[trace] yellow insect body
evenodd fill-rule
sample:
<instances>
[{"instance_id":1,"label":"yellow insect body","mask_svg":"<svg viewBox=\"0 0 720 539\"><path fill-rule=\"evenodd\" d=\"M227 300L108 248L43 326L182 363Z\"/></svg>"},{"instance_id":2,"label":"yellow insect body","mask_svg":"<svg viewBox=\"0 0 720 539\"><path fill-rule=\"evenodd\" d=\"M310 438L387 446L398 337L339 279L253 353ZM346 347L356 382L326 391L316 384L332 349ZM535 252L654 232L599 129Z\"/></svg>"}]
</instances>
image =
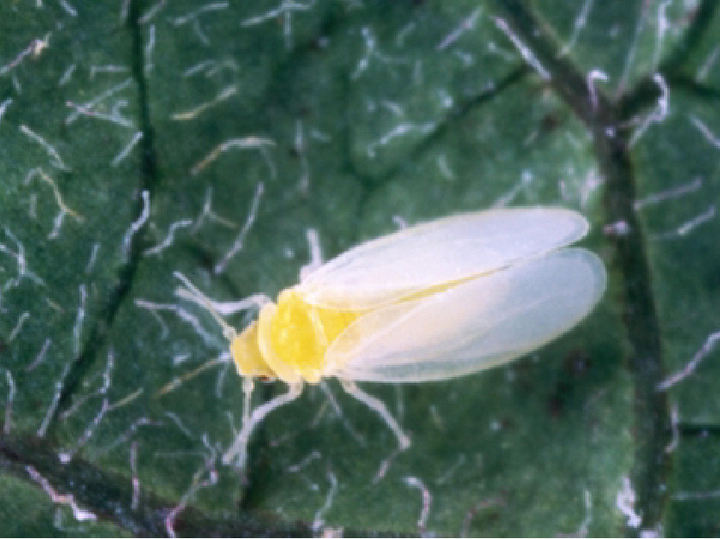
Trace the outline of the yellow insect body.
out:
<instances>
[{"instance_id":1,"label":"yellow insect body","mask_svg":"<svg viewBox=\"0 0 720 539\"><path fill-rule=\"evenodd\" d=\"M513 360L537 348L572 328L591 311L606 289L606 274L600 258L585 249L566 247L586 235L589 225L582 215L565 209L530 208L486 211L453 216L421 224L357 246L315 269L295 286L280 293L277 304L255 298L241 301L235 311L260 305L259 317L239 335L219 315L214 305L182 275L176 274L186 286L177 293L205 307L222 327L239 374L243 377L245 400L242 429L222 461L243 466L250 434L269 412L299 397L304 383L316 384L326 377L337 376L346 391L379 414L396 435L401 451L411 443L382 401L359 390L355 381L398 382L419 382L463 376ZM254 378L279 379L289 385L289 391L249 411Z\"/></svg>"},{"instance_id":2,"label":"yellow insect body","mask_svg":"<svg viewBox=\"0 0 720 539\"><path fill-rule=\"evenodd\" d=\"M280 293L277 304L269 303L262 306L258 320L250 325L231 342L231 352L239 374L243 376L263 376L279 379L289 384L302 382L317 383L329 374L326 362L326 353L328 348L344 330L358 317L359 313L318 307L307 303L295 289L291 288Z\"/></svg>"}]
</instances>

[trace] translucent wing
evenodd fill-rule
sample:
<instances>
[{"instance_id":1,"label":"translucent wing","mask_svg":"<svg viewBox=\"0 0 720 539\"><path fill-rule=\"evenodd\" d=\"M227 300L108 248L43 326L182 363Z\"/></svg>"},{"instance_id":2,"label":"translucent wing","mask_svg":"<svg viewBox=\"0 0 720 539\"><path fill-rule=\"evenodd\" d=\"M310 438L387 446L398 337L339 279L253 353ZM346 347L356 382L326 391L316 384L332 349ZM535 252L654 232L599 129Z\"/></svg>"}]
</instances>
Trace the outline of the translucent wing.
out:
<instances>
[{"instance_id":1,"label":"translucent wing","mask_svg":"<svg viewBox=\"0 0 720 539\"><path fill-rule=\"evenodd\" d=\"M445 291L416 300L388 305L361 317L348 327L329 348L326 355L329 374L356 381L408 382L446 379L475 372L509 361L537 348L565 332L586 316L597 302L605 289L606 277L603 265L596 255L583 249L563 249L487 275L471 279Z\"/></svg>"},{"instance_id":2,"label":"translucent wing","mask_svg":"<svg viewBox=\"0 0 720 539\"><path fill-rule=\"evenodd\" d=\"M309 303L340 309L360 310L378 307L412 295L437 285L491 272L570 244L584 236L588 229L588 223L582 215L571 210L547 208L494 210L457 215L412 227L360 245L331 260L301 280L297 288Z\"/></svg>"}]
</instances>

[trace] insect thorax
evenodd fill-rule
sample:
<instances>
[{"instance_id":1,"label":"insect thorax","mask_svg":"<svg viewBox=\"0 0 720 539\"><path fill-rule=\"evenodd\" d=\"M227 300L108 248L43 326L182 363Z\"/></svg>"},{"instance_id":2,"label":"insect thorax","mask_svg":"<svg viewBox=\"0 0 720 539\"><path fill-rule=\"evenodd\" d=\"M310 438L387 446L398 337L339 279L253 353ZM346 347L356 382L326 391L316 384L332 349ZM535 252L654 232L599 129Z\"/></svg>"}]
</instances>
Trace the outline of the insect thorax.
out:
<instances>
[{"instance_id":1,"label":"insect thorax","mask_svg":"<svg viewBox=\"0 0 720 539\"><path fill-rule=\"evenodd\" d=\"M356 312L332 310L308 304L296 290L291 288L281 292L277 304L266 304L261 310L258 321L247 328L232 344L231 350L240 374L247 376L267 376L276 377L288 383L303 381L317 383L326 373L325 355L329 346L358 316Z\"/></svg>"}]
</instances>

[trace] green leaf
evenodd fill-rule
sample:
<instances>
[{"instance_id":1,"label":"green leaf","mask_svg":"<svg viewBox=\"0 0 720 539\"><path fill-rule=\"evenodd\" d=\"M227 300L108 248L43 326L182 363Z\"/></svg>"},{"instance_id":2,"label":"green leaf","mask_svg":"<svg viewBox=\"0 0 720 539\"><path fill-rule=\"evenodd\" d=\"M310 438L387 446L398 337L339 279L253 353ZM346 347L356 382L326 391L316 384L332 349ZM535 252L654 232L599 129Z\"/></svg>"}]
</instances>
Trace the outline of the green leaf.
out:
<instances>
[{"instance_id":1,"label":"green leaf","mask_svg":"<svg viewBox=\"0 0 720 539\"><path fill-rule=\"evenodd\" d=\"M720 468L718 462L720 251L717 247L720 136L717 3L672 0L423 2L334 0L230 2L6 2L0 9L0 445L3 535L303 535L327 533L431 535L716 535ZM271 297L298 282L298 271L312 259L315 237L326 259L398 227L463 211L522 205L565 206L582 212L594 224L586 246L601 255L609 272L609 288L597 309L573 331L510 365L456 380L406 385L364 384L362 388L382 399L412 439L410 450L396 455L397 440L378 415L346 394L335 380L307 388L298 400L268 415L252 437L245 471L223 466L220 457L232 442L243 415L242 382L233 368L222 331L206 311L176 296L178 271L214 300L231 302L260 292ZM283 383L258 383L253 406L287 390ZM253 312L227 317L238 330L249 324Z\"/></svg>"}]
</instances>

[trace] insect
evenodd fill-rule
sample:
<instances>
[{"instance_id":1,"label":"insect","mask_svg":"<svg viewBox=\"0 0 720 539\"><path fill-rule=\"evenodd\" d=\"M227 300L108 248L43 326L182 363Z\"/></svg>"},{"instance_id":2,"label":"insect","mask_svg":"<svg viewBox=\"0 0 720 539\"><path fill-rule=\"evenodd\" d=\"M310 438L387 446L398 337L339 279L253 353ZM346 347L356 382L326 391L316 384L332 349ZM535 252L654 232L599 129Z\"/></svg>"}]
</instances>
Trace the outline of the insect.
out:
<instances>
[{"instance_id":1,"label":"insect","mask_svg":"<svg viewBox=\"0 0 720 539\"><path fill-rule=\"evenodd\" d=\"M239 334L223 320L212 302L179 273L175 274L186 285L176 293L205 307L222 327L238 372L243 378L244 402L242 429L222 460L226 464L244 465L251 433L269 412L298 398L305 383L315 384L327 377L338 377L345 391L379 414L397 438L400 452L410 447L410 440L381 400L362 391L355 382L420 382L458 377L503 364L540 347L573 327L593 309L606 288L606 272L599 257L585 249L566 247L585 236L590 225L578 212L557 208L515 208L460 214L421 224L358 245L302 277L299 284L281 292L276 303L255 297L239 303L239 309L259 305L259 317ZM289 390L250 411L250 399L255 378L282 380Z\"/></svg>"}]
</instances>

